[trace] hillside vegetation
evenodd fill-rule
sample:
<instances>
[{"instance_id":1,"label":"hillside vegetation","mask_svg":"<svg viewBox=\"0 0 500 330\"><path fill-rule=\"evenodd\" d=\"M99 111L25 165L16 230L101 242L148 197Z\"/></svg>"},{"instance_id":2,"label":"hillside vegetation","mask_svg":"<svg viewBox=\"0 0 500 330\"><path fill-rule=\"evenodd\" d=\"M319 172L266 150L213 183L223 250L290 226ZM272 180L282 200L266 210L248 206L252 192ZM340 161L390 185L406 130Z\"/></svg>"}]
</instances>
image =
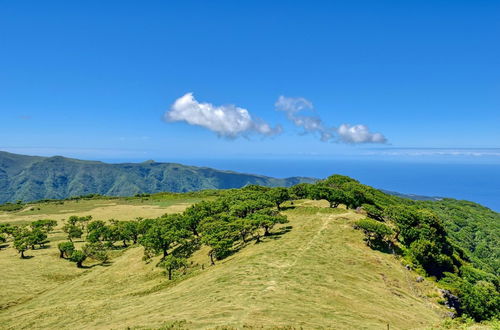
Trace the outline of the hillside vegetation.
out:
<instances>
[{"instance_id":1,"label":"hillside vegetation","mask_svg":"<svg viewBox=\"0 0 500 330\"><path fill-rule=\"evenodd\" d=\"M86 161L61 157L42 157L19 155L0 151L0 203L49 199L62 199L74 196L97 194L112 196L130 196L140 193L153 193L166 191L175 192L183 192L207 189L218 189L239 188L249 184L256 184L266 186L289 186L303 182L312 182L314 179L297 177L283 179L279 179L263 176L216 170L209 168L189 166L172 163L159 163L152 161L137 163L109 164L95 161Z\"/></svg>"},{"instance_id":2,"label":"hillside vegetation","mask_svg":"<svg viewBox=\"0 0 500 330\"><path fill-rule=\"evenodd\" d=\"M2 284L10 290L2 292L0 321L9 328L30 328L35 327L58 328L125 328L129 326L159 327L175 321L186 322L186 327L214 327L218 325L242 326L287 325L313 327L336 325L340 328L363 327L383 327L388 323L400 329L409 324L428 325L438 322L443 309L433 302L435 288L429 283L415 283L416 274L406 271L393 256L368 249L362 241L362 233L352 230L352 222L361 216L343 209L330 210L324 203L315 203L304 201L297 208L285 211L290 221L260 244L250 244L237 253L212 266L205 251L201 251L190 258L196 265L189 275L170 283L155 264L157 260L147 264L142 260L143 248L134 247L121 251L108 265L82 269L58 258L57 243L65 239L59 227L52 233L50 248L32 251L33 259L21 260L13 248L2 251L1 268L9 270ZM91 212L95 218L100 214Z\"/></svg>"},{"instance_id":3,"label":"hillside vegetation","mask_svg":"<svg viewBox=\"0 0 500 330\"><path fill-rule=\"evenodd\" d=\"M433 212L427 202L407 200L385 194L347 177L335 175L315 184L299 184L289 188L269 188L253 185L240 189L179 194L160 194L108 199L98 196L57 202L53 201L30 205L21 210L6 212L0 217L0 231L4 241L0 255L0 267L7 270L2 282L6 288L0 295L0 323L9 329L26 328L286 328L426 328L442 325L451 314L466 322L492 320L499 317L498 277L469 258L472 253L462 241L451 236L443 216L449 214L453 204L440 206L442 215ZM493 230L480 238L492 242L497 232ZM488 265L488 261L477 254L479 262Z\"/></svg>"}]
</instances>

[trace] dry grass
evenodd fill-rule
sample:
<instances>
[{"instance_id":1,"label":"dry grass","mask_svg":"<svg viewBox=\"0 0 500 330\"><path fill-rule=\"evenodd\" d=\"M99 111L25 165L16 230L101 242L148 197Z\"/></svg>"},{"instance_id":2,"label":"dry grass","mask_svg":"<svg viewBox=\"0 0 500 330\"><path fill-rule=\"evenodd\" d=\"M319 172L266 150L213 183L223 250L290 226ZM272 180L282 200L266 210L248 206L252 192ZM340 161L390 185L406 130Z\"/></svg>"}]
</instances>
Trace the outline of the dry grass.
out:
<instances>
[{"instance_id":1,"label":"dry grass","mask_svg":"<svg viewBox=\"0 0 500 330\"><path fill-rule=\"evenodd\" d=\"M26 224L39 219L46 219L63 220L72 215L83 216L91 214L95 219L107 220L113 218L119 220L131 220L140 217L147 218L160 216L166 213L181 212L193 202L189 201L171 201L163 203L148 203L132 202L128 204L123 201L107 200L100 200L94 201L90 200L78 201L67 201L62 204L44 203L29 207L19 212L0 212L0 222L15 224Z\"/></svg>"},{"instance_id":2,"label":"dry grass","mask_svg":"<svg viewBox=\"0 0 500 330\"><path fill-rule=\"evenodd\" d=\"M361 233L352 229L352 222L361 216L350 211L327 209L322 202L303 201L296 204L296 208L285 211L291 222L274 231L279 233L258 244L251 243L235 254L211 267L204 248L192 256L193 266L188 275L169 282L153 262L146 264L142 259L142 247L129 248L112 260L110 266L97 266L84 270L77 269L73 264L58 258L54 242L49 249L33 251L34 259L20 260L11 248L0 252L0 268L4 269L0 297L0 327L8 329L31 328L73 329L77 328L122 329L129 327L152 328L175 326L183 328L211 328L218 327L241 328L278 327L356 329L360 328L386 329L388 323L392 329L425 328L440 321L443 310L431 297L436 289L431 282L416 283L414 274L404 269L394 256L369 249L363 242ZM120 205L101 206L83 214L111 214L106 208L116 208ZM134 211L130 207L123 209L128 214ZM144 209L152 213L156 209Z\"/></svg>"}]
</instances>

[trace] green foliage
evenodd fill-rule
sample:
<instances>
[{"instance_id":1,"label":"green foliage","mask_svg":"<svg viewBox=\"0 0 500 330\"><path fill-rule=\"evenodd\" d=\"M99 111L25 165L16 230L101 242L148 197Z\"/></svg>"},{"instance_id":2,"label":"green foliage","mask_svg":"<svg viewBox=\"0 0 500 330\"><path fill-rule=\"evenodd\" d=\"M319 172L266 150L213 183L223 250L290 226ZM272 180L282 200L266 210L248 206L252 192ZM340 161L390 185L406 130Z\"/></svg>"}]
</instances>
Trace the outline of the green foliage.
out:
<instances>
[{"instance_id":1,"label":"green foliage","mask_svg":"<svg viewBox=\"0 0 500 330\"><path fill-rule=\"evenodd\" d=\"M472 202L449 199L432 202L419 202L425 207L431 209L441 218L451 240L452 240L465 251L466 256L473 262L475 266L489 272L500 275L500 214L489 209Z\"/></svg>"},{"instance_id":2,"label":"green foliage","mask_svg":"<svg viewBox=\"0 0 500 330\"><path fill-rule=\"evenodd\" d=\"M86 240L89 242L93 243L103 241L108 237L110 236L108 232L108 227L107 227L105 222L101 220L96 220L89 222L87 225L87 231Z\"/></svg>"},{"instance_id":3,"label":"green foliage","mask_svg":"<svg viewBox=\"0 0 500 330\"><path fill-rule=\"evenodd\" d=\"M30 226L34 229L39 229L45 232L46 233L50 233L57 225L57 221L55 220L45 219L41 219L43 220L39 220L32 222Z\"/></svg>"},{"instance_id":4,"label":"green foliage","mask_svg":"<svg viewBox=\"0 0 500 330\"><path fill-rule=\"evenodd\" d=\"M13 226L7 223L0 223L0 233L8 235L13 236L17 229L17 227L15 226Z\"/></svg>"},{"instance_id":5,"label":"green foliage","mask_svg":"<svg viewBox=\"0 0 500 330\"><path fill-rule=\"evenodd\" d=\"M14 234L14 239L13 243L14 247L20 254L21 258L25 258L24 252L28 250L31 245L31 241L30 232L27 228L23 227L22 228L18 228Z\"/></svg>"},{"instance_id":6,"label":"green foliage","mask_svg":"<svg viewBox=\"0 0 500 330\"><path fill-rule=\"evenodd\" d=\"M313 186L311 183L301 183L293 186L289 188L289 191L291 199L304 199L309 197L310 195L310 191Z\"/></svg>"},{"instance_id":7,"label":"green foliage","mask_svg":"<svg viewBox=\"0 0 500 330\"><path fill-rule=\"evenodd\" d=\"M351 209L355 209L359 207L365 203L368 202L367 198L365 194L366 192L365 187L356 182L347 182L342 184L341 188L343 192L343 196L344 200L343 202L346 206L346 207Z\"/></svg>"},{"instance_id":8,"label":"green foliage","mask_svg":"<svg viewBox=\"0 0 500 330\"><path fill-rule=\"evenodd\" d=\"M6 203L1 205L0 206L0 211L11 212L18 211L24 208L25 206L25 204L19 203Z\"/></svg>"},{"instance_id":9,"label":"green foliage","mask_svg":"<svg viewBox=\"0 0 500 330\"><path fill-rule=\"evenodd\" d=\"M342 188L345 184L352 183L359 183L358 181L354 179L347 176L336 174L329 176L328 178L323 181L327 186L335 188Z\"/></svg>"},{"instance_id":10,"label":"green foliage","mask_svg":"<svg viewBox=\"0 0 500 330\"><path fill-rule=\"evenodd\" d=\"M190 231L187 229L182 216L177 214L173 214L169 215L165 215L155 220L139 242L144 246L147 253L157 254L162 253L164 259L168 254L168 250L176 244L180 244L190 237Z\"/></svg>"},{"instance_id":11,"label":"green foliage","mask_svg":"<svg viewBox=\"0 0 500 330\"><path fill-rule=\"evenodd\" d=\"M373 247L378 246L382 244L386 244L390 240L393 233L392 229L386 225L380 222L368 218L359 220L355 224L355 228L358 229L363 230L366 239L367 245Z\"/></svg>"},{"instance_id":12,"label":"green foliage","mask_svg":"<svg viewBox=\"0 0 500 330\"><path fill-rule=\"evenodd\" d=\"M461 278L465 279L469 282L474 283L481 281L486 281L492 283L497 287L499 287L499 278L493 274L487 272L473 267L474 266L468 265L466 265L461 267L459 273Z\"/></svg>"},{"instance_id":13,"label":"green foliage","mask_svg":"<svg viewBox=\"0 0 500 330\"><path fill-rule=\"evenodd\" d=\"M186 259L181 257L177 257L173 255L168 255L160 264L167 272L169 281L170 280L172 280L172 275L174 271L183 268L187 268L188 264Z\"/></svg>"},{"instance_id":14,"label":"green foliage","mask_svg":"<svg viewBox=\"0 0 500 330\"><path fill-rule=\"evenodd\" d=\"M416 260L419 264L423 266L427 273L434 276L441 277L444 272L451 272L455 271L453 261L450 256L444 254L436 242L425 239L419 239L411 243L410 248L410 253L414 260Z\"/></svg>"},{"instance_id":15,"label":"green foliage","mask_svg":"<svg viewBox=\"0 0 500 330\"><path fill-rule=\"evenodd\" d=\"M109 257L108 252L104 244L100 242L95 242L97 243L89 243L85 244L82 248L82 252L83 252L85 256L101 262L104 263L108 261Z\"/></svg>"},{"instance_id":16,"label":"green foliage","mask_svg":"<svg viewBox=\"0 0 500 330\"><path fill-rule=\"evenodd\" d=\"M278 210L280 210L280 208L281 204L290 199L290 196L287 188L280 187L276 187L269 190L267 193L269 200L275 204Z\"/></svg>"},{"instance_id":17,"label":"green foliage","mask_svg":"<svg viewBox=\"0 0 500 330\"><path fill-rule=\"evenodd\" d=\"M318 184L311 187L309 191L310 196L312 199L319 200L324 199L328 201L330 205L330 207L334 208L338 207L342 203L346 203L346 198L344 192L338 188L333 188L322 184Z\"/></svg>"},{"instance_id":18,"label":"green foliage","mask_svg":"<svg viewBox=\"0 0 500 330\"><path fill-rule=\"evenodd\" d=\"M13 227L15 228L12 232L14 248L21 254L21 258L25 258L24 252L30 248L35 249L35 245L43 246L47 241L47 234L42 230L38 228L32 229L26 226L20 227Z\"/></svg>"},{"instance_id":19,"label":"green foliage","mask_svg":"<svg viewBox=\"0 0 500 330\"><path fill-rule=\"evenodd\" d=\"M28 239L30 246L31 244L32 249L34 249L34 245L37 244L41 247L42 246L47 242L47 234L44 230L37 228L31 230L28 234L29 238Z\"/></svg>"},{"instance_id":20,"label":"green foliage","mask_svg":"<svg viewBox=\"0 0 500 330\"><path fill-rule=\"evenodd\" d=\"M198 227L202 219L213 216L218 213L222 212L223 208L221 204L216 202L208 201L202 201L187 208L183 213L185 222L187 226L192 232L194 236L198 236Z\"/></svg>"},{"instance_id":21,"label":"green foliage","mask_svg":"<svg viewBox=\"0 0 500 330\"><path fill-rule=\"evenodd\" d=\"M87 255L82 251L78 250L74 250L71 255L70 258L71 261L76 263L77 267L80 268L82 267L83 262L87 259Z\"/></svg>"},{"instance_id":22,"label":"green foliage","mask_svg":"<svg viewBox=\"0 0 500 330\"><path fill-rule=\"evenodd\" d=\"M78 226L70 223L68 223L63 226L63 231L67 233L68 240L72 241L73 238L81 238L83 234L83 230Z\"/></svg>"},{"instance_id":23,"label":"green foliage","mask_svg":"<svg viewBox=\"0 0 500 330\"><path fill-rule=\"evenodd\" d=\"M60 252L60 258L65 258L63 257L69 258L72 254L75 249L74 243L72 242L62 242L58 244L58 248Z\"/></svg>"},{"instance_id":24,"label":"green foliage","mask_svg":"<svg viewBox=\"0 0 500 330\"><path fill-rule=\"evenodd\" d=\"M488 320L488 319L497 318L500 316L500 294L497 289L492 283L485 281L479 281L475 284L465 281L460 288L461 293L460 298L461 308L463 312L477 321Z\"/></svg>"},{"instance_id":25,"label":"green foliage","mask_svg":"<svg viewBox=\"0 0 500 330\"><path fill-rule=\"evenodd\" d=\"M215 264L214 259L221 259L228 255L237 237L237 232L234 231L234 227L230 226L231 220L236 219L226 216L216 216L216 217L204 219L204 220L200 225L200 230L202 237L201 239L202 243L210 247L209 255L212 265Z\"/></svg>"},{"instance_id":26,"label":"green foliage","mask_svg":"<svg viewBox=\"0 0 500 330\"><path fill-rule=\"evenodd\" d=\"M264 229L264 236L268 236L270 234L270 230L277 224L283 224L288 222L286 216L280 214L274 210L270 209L263 209L256 212L249 216L249 218L254 225L255 223L255 227Z\"/></svg>"},{"instance_id":27,"label":"green foliage","mask_svg":"<svg viewBox=\"0 0 500 330\"><path fill-rule=\"evenodd\" d=\"M364 203L366 204L362 204L362 207L365 212L366 212L368 217L375 220L379 221L383 221L383 219L384 213L382 209L375 205Z\"/></svg>"}]
</instances>

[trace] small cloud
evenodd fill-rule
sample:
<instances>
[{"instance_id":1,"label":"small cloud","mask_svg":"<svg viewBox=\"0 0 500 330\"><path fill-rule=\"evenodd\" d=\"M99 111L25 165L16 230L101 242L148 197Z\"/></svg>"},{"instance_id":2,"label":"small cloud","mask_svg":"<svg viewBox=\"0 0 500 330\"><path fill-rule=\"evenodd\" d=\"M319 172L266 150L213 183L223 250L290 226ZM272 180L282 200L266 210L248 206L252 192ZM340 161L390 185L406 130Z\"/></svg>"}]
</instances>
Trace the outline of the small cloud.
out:
<instances>
[{"instance_id":1,"label":"small cloud","mask_svg":"<svg viewBox=\"0 0 500 330\"><path fill-rule=\"evenodd\" d=\"M240 136L245 136L251 133L260 134L266 136L270 136L281 133L282 130L280 126L272 127L264 121L258 118L252 118L248 110L233 105L215 106L209 103L201 103L196 100L192 93L188 93L177 99L168 111L164 115L164 120L168 122L176 122L183 121L191 125L201 126L214 132L221 137L232 138L236 138Z\"/></svg>"},{"instance_id":2,"label":"small cloud","mask_svg":"<svg viewBox=\"0 0 500 330\"><path fill-rule=\"evenodd\" d=\"M348 124L342 124L337 130L340 140L346 143L386 143L387 139L383 135L379 133L371 133L367 126L363 125L357 125L351 126Z\"/></svg>"},{"instance_id":3,"label":"small cloud","mask_svg":"<svg viewBox=\"0 0 500 330\"><path fill-rule=\"evenodd\" d=\"M313 103L304 98L293 98L280 96L275 104L275 109L286 113L287 119L291 121L294 125L303 129L303 134L311 133L319 135L321 141L326 142L339 142L355 144L366 143L386 143L387 139L380 133L372 133L367 126L358 124L359 125L341 124L338 128L326 126L320 117L316 115L303 115L298 113L305 111L314 112Z\"/></svg>"}]
</instances>

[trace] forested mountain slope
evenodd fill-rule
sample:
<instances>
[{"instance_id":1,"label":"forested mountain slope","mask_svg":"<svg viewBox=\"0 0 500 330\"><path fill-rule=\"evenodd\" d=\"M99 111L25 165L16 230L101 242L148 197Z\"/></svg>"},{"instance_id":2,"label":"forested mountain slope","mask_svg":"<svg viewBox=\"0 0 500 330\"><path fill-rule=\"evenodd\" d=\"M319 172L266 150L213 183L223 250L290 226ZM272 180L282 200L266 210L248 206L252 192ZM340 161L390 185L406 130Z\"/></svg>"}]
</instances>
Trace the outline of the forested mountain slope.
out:
<instances>
[{"instance_id":1,"label":"forested mountain slope","mask_svg":"<svg viewBox=\"0 0 500 330\"><path fill-rule=\"evenodd\" d=\"M69 197L90 194L99 194L113 196L128 196L140 193L150 193L166 191L177 192L182 192L206 189L217 189L238 188L250 184L257 184L265 186L289 186L303 182L312 182L314 179L298 177L279 179L263 176L216 170L211 168L188 166L172 163L159 163L152 161L139 163L108 164L103 162L78 160L58 156L52 157L40 157L19 155L0 151L0 203L10 202L18 200L29 201L44 199L63 199Z\"/></svg>"}]
</instances>

